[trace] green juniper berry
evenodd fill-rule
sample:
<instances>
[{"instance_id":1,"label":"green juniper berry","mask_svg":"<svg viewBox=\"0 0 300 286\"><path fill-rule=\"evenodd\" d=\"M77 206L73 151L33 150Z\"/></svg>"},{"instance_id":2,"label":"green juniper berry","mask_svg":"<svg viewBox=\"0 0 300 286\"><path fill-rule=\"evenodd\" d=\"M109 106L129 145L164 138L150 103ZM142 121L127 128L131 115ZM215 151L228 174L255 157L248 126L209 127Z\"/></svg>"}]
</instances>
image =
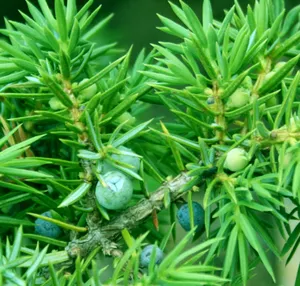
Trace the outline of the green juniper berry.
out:
<instances>
[{"instance_id":1,"label":"green juniper berry","mask_svg":"<svg viewBox=\"0 0 300 286\"><path fill-rule=\"evenodd\" d=\"M224 163L224 168L228 169L231 171L239 171L245 168L249 163L249 158L247 153L244 149L240 148L234 148L228 152Z\"/></svg>"},{"instance_id":2,"label":"green juniper berry","mask_svg":"<svg viewBox=\"0 0 300 286\"><path fill-rule=\"evenodd\" d=\"M99 204L108 209L112 210L116 210L120 209L125 208L127 204L131 199L133 191L133 187L131 181L122 173L118 171L112 171L107 173L103 177L103 183L99 181L96 187L96 198Z\"/></svg>"},{"instance_id":3,"label":"green juniper berry","mask_svg":"<svg viewBox=\"0 0 300 286\"><path fill-rule=\"evenodd\" d=\"M140 167L140 159L137 157L135 156L138 154L133 153L131 149L125 147L125 146L121 146L117 148L121 153L119 154L115 153L111 155L111 158L117 162L118 162L129 165L129 166L131 169L133 171L137 173L139 171ZM103 173L106 173L110 171L117 170L117 168L113 166L106 162L104 162L103 169ZM123 155L122 153L123 151Z\"/></svg>"}]
</instances>

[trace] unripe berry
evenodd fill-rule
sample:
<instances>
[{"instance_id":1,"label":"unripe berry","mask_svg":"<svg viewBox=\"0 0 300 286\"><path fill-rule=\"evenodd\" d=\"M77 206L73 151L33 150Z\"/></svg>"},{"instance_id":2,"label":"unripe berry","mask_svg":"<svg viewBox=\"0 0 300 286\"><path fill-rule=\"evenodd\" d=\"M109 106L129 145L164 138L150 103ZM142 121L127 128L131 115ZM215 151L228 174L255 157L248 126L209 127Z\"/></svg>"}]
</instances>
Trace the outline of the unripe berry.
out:
<instances>
[{"instance_id":1,"label":"unripe berry","mask_svg":"<svg viewBox=\"0 0 300 286\"><path fill-rule=\"evenodd\" d=\"M177 218L180 224L185 231L189 231L191 230L191 226L188 203L182 205L177 212ZM193 213L194 217L194 226L198 226L197 227L196 231L200 231L203 228L204 224L204 210L200 204L196 202L192 202Z\"/></svg>"},{"instance_id":2,"label":"unripe berry","mask_svg":"<svg viewBox=\"0 0 300 286\"><path fill-rule=\"evenodd\" d=\"M158 247L154 245L147 245L142 251L140 257L140 266L145 268L149 266L152 253L154 250L154 246L155 248L155 264L159 264L162 262L163 258L164 255L162 250Z\"/></svg>"},{"instance_id":3,"label":"unripe berry","mask_svg":"<svg viewBox=\"0 0 300 286\"><path fill-rule=\"evenodd\" d=\"M243 169L248 165L249 161L248 155L246 151L244 149L238 148L234 148L227 153L227 156L225 160L224 167L229 170L235 172L235 171L239 171Z\"/></svg>"},{"instance_id":4,"label":"unripe berry","mask_svg":"<svg viewBox=\"0 0 300 286\"><path fill-rule=\"evenodd\" d=\"M243 88L238 88L229 98L226 104L226 108L229 109L235 108L239 108L249 103L250 97L250 92L247 90Z\"/></svg>"},{"instance_id":5,"label":"unripe berry","mask_svg":"<svg viewBox=\"0 0 300 286\"><path fill-rule=\"evenodd\" d=\"M288 168L288 167L290 164L293 158L293 154L291 152L289 153L284 154L283 163L283 167L284 169Z\"/></svg>"},{"instance_id":6,"label":"unripe berry","mask_svg":"<svg viewBox=\"0 0 300 286\"><path fill-rule=\"evenodd\" d=\"M200 94L198 93L203 93L204 91L204 89L200 87L194 86L187 86L185 89L190 92L193 93Z\"/></svg>"},{"instance_id":7,"label":"unripe berry","mask_svg":"<svg viewBox=\"0 0 300 286\"><path fill-rule=\"evenodd\" d=\"M136 119L136 118L132 116L129 112L125 112L115 120L118 121L116 122L122 123L126 121L127 121L127 124L132 125L135 123Z\"/></svg>"},{"instance_id":8,"label":"unripe berry","mask_svg":"<svg viewBox=\"0 0 300 286\"><path fill-rule=\"evenodd\" d=\"M271 107L277 105L278 104L278 100L276 96L273 96L273 97L266 101L266 105L267 107Z\"/></svg>"},{"instance_id":9,"label":"unripe berry","mask_svg":"<svg viewBox=\"0 0 300 286\"><path fill-rule=\"evenodd\" d=\"M44 220L39 218L35 220L35 232L40 235L52 238L58 238L61 233L61 228L55 224ZM52 218L51 212L49 211L42 213L42 215L47 217Z\"/></svg>"},{"instance_id":10,"label":"unripe berry","mask_svg":"<svg viewBox=\"0 0 300 286\"><path fill-rule=\"evenodd\" d=\"M282 61L280 62L278 62L275 66L273 70L275 72L279 70L281 68L287 63Z\"/></svg>"},{"instance_id":11,"label":"unripe berry","mask_svg":"<svg viewBox=\"0 0 300 286\"><path fill-rule=\"evenodd\" d=\"M133 168L131 170L137 173L139 171L140 165L140 160L138 157L127 155L117 154L113 154L111 157L115 160L122 162L129 165L133 166ZM118 169L112 166L107 163L104 163L103 168L103 173L106 173L110 171L116 170ZM132 150L123 146L116 148L121 151L129 152L133 153Z\"/></svg>"},{"instance_id":12,"label":"unripe berry","mask_svg":"<svg viewBox=\"0 0 300 286\"><path fill-rule=\"evenodd\" d=\"M34 123L31 121L25 121L24 124L24 128L28 131L33 131L34 127Z\"/></svg>"},{"instance_id":13,"label":"unripe berry","mask_svg":"<svg viewBox=\"0 0 300 286\"><path fill-rule=\"evenodd\" d=\"M103 179L106 184L104 187L100 181L97 183L96 190L96 197L99 204L107 209L116 210L124 208L131 199L133 191L133 187L131 182L129 178L122 173L117 171L109 172L103 176Z\"/></svg>"},{"instance_id":14,"label":"unripe berry","mask_svg":"<svg viewBox=\"0 0 300 286\"><path fill-rule=\"evenodd\" d=\"M9 206L2 207L1 210L4 214L9 214L11 210L14 206L12 205L7 205Z\"/></svg>"},{"instance_id":15,"label":"unripe berry","mask_svg":"<svg viewBox=\"0 0 300 286\"><path fill-rule=\"evenodd\" d=\"M103 165L101 173L104 174L109 173L107 172L118 171L120 170L115 167L104 161L103 164Z\"/></svg>"},{"instance_id":16,"label":"unripe berry","mask_svg":"<svg viewBox=\"0 0 300 286\"><path fill-rule=\"evenodd\" d=\"M274 72L278 72L282 67L286 65L286 62L282 61L280 62L278 62L273 69ZM292 68L287 75L290 76L293 74L293 68Z\"/></svg>"},{"instance_id":17,"label":"unripe berry","mask_svg":"<svg viewBox=\"0 0 300 286\"><path fill-rule=\"evenodd\" d=\"M92 85L84 89L79 92L78 100L82 102L85 101L87 101L93 97L97 92L97 86L96 84L92 84ZM79 85L84 83L88 81L89 79L85 78L87 79L83 79L79 84Z\"/></svg>"},{"instance_id":18,"label":"unripe berry","mask_svg":"<svg viewBox=\"0 0 300 286\"><path fill-rule=\"evenodd\" d=\"M300 119L298 116L294 116L290 118L290 123L288 128L287 125L284 125L279 129L284 130L288 130L288 131L293 133L294 132L298 132L296 131L300 130Z\"/></svg>"},{"instance_id":19,"label":"unripe berry","mask_svg":"<svg viewBox=\"0 0 300 286\"><path fill-rule=\"evenodd\" d=\"M292 132L298 132L296 131L300 130L300 120L298 116L293 116L295 117L290 118L290 122L289 131Z\"/></svg>"},{"instance_id":20,"label":"unripe berry","mask_svg":"<svg viewBox=\"0 0 300 286\"><path fill-rule=\"evenodd\" d=\"M274 76L276 72L272 71L268 73L267 73L263 80L263 83L267 81L272 77Z\"/></svg>"},{"instance_id":21,"label":"unripe berry","mask_svg":"<svg viewBox=\"0 0 300 286\"><path fill-rule=\"evenodd\" d=\"M210 88L205 88L204 91L205 94L208 95L212 95L213 94L213 90Z\"/></svg>"},{"instance_id":22,"label":"unripe berry","mask_svg":"<svg viewBox=\"0 0 300 286\"><path fill-rule=\"evenodd\" d=\"M243 85L241 86L248 90L252 90L253 86L252 80L250 76L246 76L241 85Z\"/></svg>"},{"instance_id":23,"label":"unripe berry","mask_svg":"<svg viewBox=\"0 0 300 286\"><path fill-rule=\"evenodd\" d=\"M5 214L12 216L13 216L13 214L20 212L20 205L18 204L11 204L6 206L5 206L1 208L1 211Z\"/></svg>"},{"instance_id":24,"label":"unripe berry","mask_svg":"<svg viewBox=\"0 0 300 286\"><path fill-rule=\"evenodd\" d=\"M52 97L49 101L50 108L53 110L60 110L66 108L56 97Z\"/></svg>"},{"instance_id":25,"label":"unripe berry","mask_svg":"<svg viewBox=\"0 0 300 286\"><path fill-rule=\"evenodd\" d=\"M225 89L221 87L220 87L217 92L218 95L220 96L224 93Z\"/></svg>"}]
</instances>

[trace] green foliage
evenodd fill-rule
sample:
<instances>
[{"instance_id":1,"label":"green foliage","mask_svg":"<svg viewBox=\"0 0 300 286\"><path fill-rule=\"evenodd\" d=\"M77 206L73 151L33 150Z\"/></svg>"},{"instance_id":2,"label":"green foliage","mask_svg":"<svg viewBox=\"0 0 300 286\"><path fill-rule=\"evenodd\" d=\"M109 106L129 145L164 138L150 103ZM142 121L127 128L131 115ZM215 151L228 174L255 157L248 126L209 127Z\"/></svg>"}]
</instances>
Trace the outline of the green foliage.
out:
<instances>
[{"instance_id":1,"label":"green foliage","mask_svg":"<svg viewBox=\"0 0 300 286\"><path fill-rule=\"evenodd\" d=\"M6 28L0 30L5 38L0 41L0 117L2 128L0 143L0 221L1 225L0 266L0 285L246 285L260 262L275 282L276 276L269 258L269 252L280 259L288 253L287 262L291 260L299 246L300 180L300 92L299 51L300 28L299 21L300 5L286 12L283 1L259 0L244 13L236 0L222 21L215 20L210 0L203 0L203 14L201 20L188 5L180 0L180 6L170 3L171 8L178 18L178 23L158 14L163 26L158 29L176 37L175 41L156 44L148 55L143 49L132 64L131 49L121 57L114 43L102 46L95 43L111 16L95 22L101 6L90 12L91 0L78 10L75 0L54 0L54 12L49 7L46 0L38 0L39 8L28 2L29 15L22 14L25 24L6 20ZM105 187L106 166L119 170L133 186L133 196L123 210L106 209L96 201L95 192L98 183ZM145 244L157 244L166 254L160 266L155 264L155 254L151 256L149 267L143 270L139 261L141 250ZM192 231L180 239L176 226L176 210L187 200ZM60 226L64 233L55 239L33 233L35 217ZM200 201L204 209L205 228L196 233L192 201ZM111 255L115 260L106 267L99 265L98 255ZM286 243L281 250L274 240L276 230ZM163 111L163 116L152 119L152 113L158 108ZM289 225L293 219L298 223L294 230ZM51 218L39 215L50 210ZM204 193L200 200L197 192ZM140 166L133 166L132 160Z\"/></svg>"}]
</instances>

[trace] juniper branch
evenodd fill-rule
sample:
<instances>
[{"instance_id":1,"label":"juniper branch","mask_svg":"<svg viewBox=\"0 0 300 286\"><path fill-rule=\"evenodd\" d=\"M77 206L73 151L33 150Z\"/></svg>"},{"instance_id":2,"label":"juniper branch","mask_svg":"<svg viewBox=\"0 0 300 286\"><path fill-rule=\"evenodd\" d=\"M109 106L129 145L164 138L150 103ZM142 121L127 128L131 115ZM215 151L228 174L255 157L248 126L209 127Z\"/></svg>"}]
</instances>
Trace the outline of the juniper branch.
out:
<instances>
[{"instance_id":1,"label":"juniper branch","mask_svg":"<svg viewBox=\"0 0 300 286\"><path fill-rule=\"evenodd\" d=\"M113 254L117 249L117 245L115 242L121 237L121 231L125 228L129 230L137 227L145 221L152 214L153 210L160 211L165 208L164 199L166 192L168 192L170 197L170 201L174 202L184 195L187 191L200 182L201 178L191 177L187 175L187 173L183 172L173 179L165 182L154 192L150 195L149 199L143 199L138 203L122 212L112 220L106 223L98 222L99 223L88 222L89 226L95 225L89 228L88 233L83 237L79 239L74 239L67 245L66 249L70 257L75 257L79 255L83 257L87 256L92 250L101 245L104 254Z\"/></svg>"}]
</instances>

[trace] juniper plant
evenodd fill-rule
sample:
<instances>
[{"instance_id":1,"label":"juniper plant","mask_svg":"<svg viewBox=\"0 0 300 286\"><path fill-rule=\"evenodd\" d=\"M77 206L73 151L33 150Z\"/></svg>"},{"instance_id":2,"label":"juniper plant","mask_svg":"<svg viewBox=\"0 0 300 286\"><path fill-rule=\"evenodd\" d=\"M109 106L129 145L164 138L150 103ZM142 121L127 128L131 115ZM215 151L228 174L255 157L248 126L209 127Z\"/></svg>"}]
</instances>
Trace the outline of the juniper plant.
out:
<instances>
[{"instance_id":1,"label":"juniper plant","mask_svg":"<svg viewBox=\"0 0 300 286\"><path fill-rule=\"evenodd\" d=\"M38 0L38 8L28 2L29 15L22 13L24 23L6 20L6 28L0 31L5 37L0 42L0 84L2 136L0 142L1 230L2 244L0 248L0 285L246 285L261 262L275 282L275 275L267 253L272 253L279 259L289 252L288 263L299 245L300 181L300 114L299 95L300 5L286 12L283 1L261 0L243 11L236 0L222 21L215 20L209 0L203 0L203 15L200 20L193 10L182 1L177 5L169 3L179 22L158 15L163 25L160 29L180 39L172 42L160 42L148 55L142 50L133 64L129 64L132 48L122 56L115 43L100 45L94 42L95 36L99 37L110 16L101 21L95 21L101 6L91 12L92 0L79 9L75 0L55 0L53 12L45 0ZM176 212L186 202L191 231L178 240ZM174 115L168 120L162 118L141 122L141 114L158 105ZM57 225L61 231L60 236L50 237L34 230L35 219ZM107 268L100 268L96 259L99 254L114 256L114 262L109 267L112 275L103 276ZM139 261L144 246L151 244L163 259L157 264L156 251L149 253L146 270ZM204 208L204 228L196 232L198 219L193 212L193 200ZM100 203L104 198L98 190L112 191L117 209ZM106 182L107 174L118 174L128 183ZM276 229L287 243L281 250L273 239ZM134 194L120 204L118 190ZM289 223L294 219L299 222L293 230ZM293 209L287 209L287 203L292 203ZM39 215L51 211L51 216ZM201 200L196 192L204 195Z\"/></svg>"}]
</instances>

